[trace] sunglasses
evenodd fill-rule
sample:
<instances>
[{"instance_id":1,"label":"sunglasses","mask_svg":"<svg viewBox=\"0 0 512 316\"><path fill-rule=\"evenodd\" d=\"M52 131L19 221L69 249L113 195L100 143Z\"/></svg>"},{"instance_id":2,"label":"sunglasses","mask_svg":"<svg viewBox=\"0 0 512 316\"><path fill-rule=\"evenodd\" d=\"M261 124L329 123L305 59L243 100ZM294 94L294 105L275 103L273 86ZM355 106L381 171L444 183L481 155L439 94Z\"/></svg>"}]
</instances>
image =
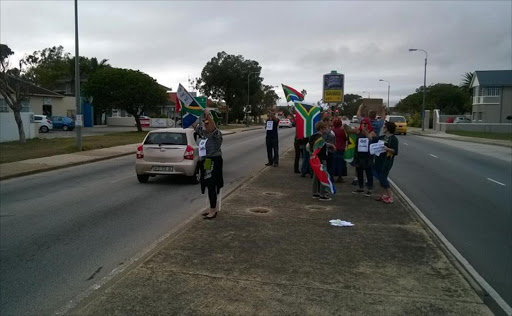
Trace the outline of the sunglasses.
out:
<instances>
[{"instance_id":1,"label":"sunglasses","mask_svg":"<svg viewBox=\"0 0 512 316\"><path fill-rule=\"evenodd\" d=\"M368 125L368 123L362 123L362 125Z\"/></svg>"}]
</instances>

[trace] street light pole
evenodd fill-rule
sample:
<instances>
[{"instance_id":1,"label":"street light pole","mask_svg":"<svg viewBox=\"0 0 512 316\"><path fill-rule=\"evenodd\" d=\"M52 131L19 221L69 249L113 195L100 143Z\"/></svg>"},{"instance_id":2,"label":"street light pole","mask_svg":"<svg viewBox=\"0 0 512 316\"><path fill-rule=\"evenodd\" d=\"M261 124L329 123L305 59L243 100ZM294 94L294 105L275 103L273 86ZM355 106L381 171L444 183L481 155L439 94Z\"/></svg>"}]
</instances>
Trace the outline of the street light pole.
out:
<instances>
[{"instance_id":1,"label":"street light pole","mask_svg":"<svg viewBox=\"0 0 512 316\"><path fill-rule=\"evenodd\" d=\"M425 102L426 84L426 71L428 54L427 51L426 51L422 49L409 49L409 51L423 51L425 54L424 76L423 94L422 113L421 118L422 116L422 131L424 131L424 126L425 106Z\"/></svg>"},{"instance_id":2,"label":"street light pole","mask_svg":"<svg viewBox=\"0 0 512 316\"><path fill-rule=\"evenodd\" d=\"M386 80L380 79L379 80L379 81L383 81L388 83L388 96L387 101L388 115L390 112L390 105L389 101L390 91L390 82Z\"/></svg>"},{"instance_id":3,"label":"street light pole","mask_svg":"<svg viewBox=\"0 0 512 316\"><path fill-rule=\"evenodd\" d=\"M79 61L79 53L78 30L78 15L77 0L74 1L75 21L75 87L76 109L76 117L80 117L77 115L81 115L80 85ZM76 147L78 151L82 151L82 142L81 138L82 126L77 124L76 129Z\"/></svg>"}]
</instances>

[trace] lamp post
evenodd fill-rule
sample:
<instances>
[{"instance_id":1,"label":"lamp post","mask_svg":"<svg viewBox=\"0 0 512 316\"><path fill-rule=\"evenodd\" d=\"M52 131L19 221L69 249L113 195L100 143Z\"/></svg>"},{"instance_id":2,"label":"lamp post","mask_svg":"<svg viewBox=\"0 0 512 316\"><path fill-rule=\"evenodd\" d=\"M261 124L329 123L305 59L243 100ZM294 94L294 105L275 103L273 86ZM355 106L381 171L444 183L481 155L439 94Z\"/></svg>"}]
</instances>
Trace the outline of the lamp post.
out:
<instances>
[{"instance_id":1,"label":"lamp post","mask_svg":"<svg viewBox=\"0 0 512 316\"><path fill-rule=\"evenodd\" d=\"M79 53L78 30L78 7L77 0L74 1L75 25L75 87L76 109L76 118L81 117L81 109L80 88L80 83L79 60ZM78 151L82 151L82 141L81 137L82 133L82 126L78 124L76 126L76 147Z\"/></svg>"},{"instance_id":2,"label":"lamp post","mask_svg":"<svg viewBox=\"0 0 512 316\"><path fill-rule=\"evenodd\" d=\"M387 101L388 115L390 112L390 106L389 102L390 90L390 82L386 80L380 79L378 80L382 82L383 81L388 83L388 96Z\"/></svg>"},{"instance_id":3,"label":"lamp post","mask_svg":"<svg viewBox=\"0 0 512 316\"><path fill-rule=\"evenodd\" d=\"M249 72L247 76L248 86L248 98L246 110L244 111L246 114L246 126L249 126L248 113L247 111L250 105L250 99L249 101L250 95L250 90L249 79L251 74L256 73L260 73L258 72Z\"/></svg>"},{"instance_id":4,"label":"lamp post","mask_svg":"<svg viewBox=\"0 0 512 316\"><path fill-rule=\"evenodd\" d=\"M370 98L370 93L366 91L361 92L363 93L367 93L368 94L368 98Z\"/></svg>"},{"instance_id":5,"label":"lamp post","mask_svg":"<svg viewBox=\"0 0 512 316\"><path fill-rule=\"evenodd\" d=\"M414 51L423 51L425 54L424 76L423 94L422 113L421 118L422 116L422 131L424 131L424 124L425 106L425 102L426 84L426 71L428 54L426 50L421 49L412 48L408 50L411 52Z\"/></svg>"}]
</instances>

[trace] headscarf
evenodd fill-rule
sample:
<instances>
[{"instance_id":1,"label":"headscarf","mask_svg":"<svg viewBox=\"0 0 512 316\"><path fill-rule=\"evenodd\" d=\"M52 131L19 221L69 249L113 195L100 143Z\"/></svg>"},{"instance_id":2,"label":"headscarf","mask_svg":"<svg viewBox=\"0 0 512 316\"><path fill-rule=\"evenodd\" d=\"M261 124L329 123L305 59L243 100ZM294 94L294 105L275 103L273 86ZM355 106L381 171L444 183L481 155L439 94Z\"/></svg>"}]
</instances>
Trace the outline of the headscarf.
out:
<instances>
[{"instance_id":1,"label":"headscarf","mask_svg":"<svg viewBox=\"0 0 512 316\"><path fill-rule=\"evenodd\" d=\"M363 127L362 128L363 123L367 123L367 127L368 131L372 132L373 131L373 127L372 127L370 119L367 117L366 117L362 119L360 125L359 130L362 131Z\"/></svg>"},{"instance_id":2,"label":"headscarf","mask_svg":"<svg viewBox=\"0 0 512 316\"><path fill-rule=\"evenodd\" d=\"M338 117L334 119L333 122L333 126L338 128L342 126L342 122L340 118Z\"/></svg>"}]
</instances>

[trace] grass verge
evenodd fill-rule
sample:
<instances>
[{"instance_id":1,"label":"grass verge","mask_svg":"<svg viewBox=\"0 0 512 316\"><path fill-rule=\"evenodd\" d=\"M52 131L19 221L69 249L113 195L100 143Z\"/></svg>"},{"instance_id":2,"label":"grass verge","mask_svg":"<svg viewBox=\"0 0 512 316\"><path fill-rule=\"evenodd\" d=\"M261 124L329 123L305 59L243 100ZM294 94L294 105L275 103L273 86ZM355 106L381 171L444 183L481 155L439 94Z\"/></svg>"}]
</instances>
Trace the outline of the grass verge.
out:
<instances>
[{"instance_id":1,"label":"grass verge","mask_svg":"<svg viewBox=\"0 0 512 316\"><path fill-rule=\"evenodd\" d=\"M29 159L38 158L70 153L77 152L75 138L54 138L50 139L30 139L24 144L17 142L12 142L0 143L0 163L5 163L19 161ZM83 151L137 143L142 141L148 131L139 132L135 131L133 132L123 132L94 136L84 136L82 139L82 147Z\"/></svg>"},{"instance_id":2,"label":"grass verge","mask_svg":"<svg viewBox=\"0 0 512 316\"><path fill-rule=\"evenodd\" d=\"M508 133L488 133L484 132L466 131L448 131L445 133L452 134L462 136L473 137L490 139L505 140L512 140L512 134Z\"/></svg>"}]
</instances>

